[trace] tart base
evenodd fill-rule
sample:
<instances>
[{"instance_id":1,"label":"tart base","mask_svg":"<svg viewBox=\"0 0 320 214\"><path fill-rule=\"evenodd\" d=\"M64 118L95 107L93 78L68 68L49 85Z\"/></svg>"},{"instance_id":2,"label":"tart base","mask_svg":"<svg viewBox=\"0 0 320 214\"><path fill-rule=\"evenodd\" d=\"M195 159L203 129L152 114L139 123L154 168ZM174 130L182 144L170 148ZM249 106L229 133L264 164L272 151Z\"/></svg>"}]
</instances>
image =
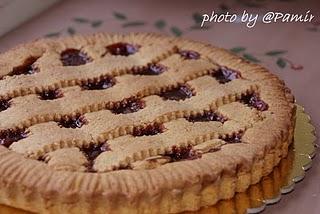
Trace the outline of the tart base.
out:
<instances>
[{"instance_id":1,"label":"tart base","mask_svg":"<svg viewBox=\"0 0 320 214\"><path fill-rule=\"evenodd\" d=\"M83 200L74 203L66 204L59 203L59 198L53 204L51 200L45 200L40 194L33 194L26 197L24 190L18 189L15 185L10 188L1 188L0 195L0 203L14 207L28 210L32 212L49 213L59 213L66 209L70 213L92 213L91 207L96 206L95 213L109 213L165 213L168 209L170 213L179 213L181 210L194 211L198 210L202 207L211 206L215 204L220 200L232 198L237 192L243 192L247 190L250 185L256 184L265 176L271 173L274 167L278 165L282 158L287 156L289 147L293 141L293 131L292 131L288 141L275 144L280 146L270 150L266 155L264 159L254 161L250 172L245 173L239 172L234 176L227 174L223 174L213 183L205 183L199 184L183 189L176 189L169 191L163 193L161 197L161 203L156 203L152 202L152 198L140 200L141 202L131 203L127 200L119 200L115 203L115 207L106 207L103 200L97 200L87 201ZM30 199L32 197L32 203Z\"/></svg>"},{"instance_id":2,"label":"tart base","mask_svg":"<svg viewBox=\"0 0 320 214\"><path fill-rule=\"evenodd\" d=\"M243 80L235 80L230 83L233 89L224 85L220 86L223 93L217 97L212 95L217 100L212 104L207 104L201 108L215 110L223 105L250 94L248 104L252 103L262 111L269 107L269 110L263 113L254 113L258 116L263 116L264 121L254 120L255 116L249 115L253 121L243 127L251 126L242 137L242 143L228 143L216 152L191 161L179 161L148 170L113 170L113 166L120 168L130 160L136 161L145 158L146 148L142 148L138 151L140 155L135 155L134 147L130 147L130 151L123 152L123 158L105 168L98 165L105 165L107 159L95 160L95 170L109 173L90 173L54 170L45 163L35 160L45 153L54 150L57 145L52 141L50 145L46 144L48 140L45 129L33 130L33 135L20 142L13 143L10 147L13 151L0 146L0 190L0 203L18 207L35 212L46 213L175 213L183 211L194 211L204 206L210 206L222 199L232 198L236 192L243 192L251 185L259 182L262 177L270 173L283 157L287 156L288 148L292 142L295 123L295 109L293 97L282 81L266 69L258 65L252 64L224 50L200 43L184 40L169 39L165 37L148 34L131 34L124 38L133 39L153 38L163 42L202 52L212 66L225 66L234 70L240 70ZM203 140L215 138L228 137L243 129L229 122L225 128L232 133L215 131L209 127L211 134L204 132L202 136L196 137L202 129L194 129L195 135L193 140L197 144ZM89 44L93 41L100 44L101 40L108 39L110 35L103 34L90 37L74 37L69 40L49 41L61 45L63 51L66 43L72 45L82 41ZM117 125L118 129L112 134L95 139L100 142L120 135L127 134L128 127ZM78 147L83 147L83 142L92 141L91 135L81 135L85 140L79 141L75 140L78 134L87 132L75 132L65 135L76 142ZM191 114L191 112L177 111L172 114L162 117L163 122L181 117L182 113ZM210 86L209 82L220 83L210 77L198 78L199 87L207 81ZM9 89L7 96L17 96L34 93L32 90L11 94ZM47 47L48 41L41 41L30 45L37 47ZM160 147L153 148L157 155L164 146L160 143ZM181 135L176 135L171 142L176 144ZM22 51L14 50L2 58L7 62L6 57L13 53ZM37 148L40 140L45 143L45 147ZM233 115L242 116L233 110L237 107L231 106ZM72 146L66 139L63 146ZM195 103L202 104L206 99L202 99ZM25 159L19 152L31 157ZM39 123L44 121L34 119L33 122ZM245 120L241 117L236 120L242 122ZM256 97L253 93L258 93L261 99ZM58 130L62 132L61 128L55 125ZM136 58L132 58L133 62L137 62ZM3 116L8 119L8 113ZM116 158L119 153L113 153ZM49 134L54 128L51 126ZM150 121L157 120L151 117ZM101 127L107 124L102 122ZM99 126L94 126L95 131ZM58 147L63 147L61 142ZM111 118L117 118L113 114ZM153 93L149 92L145 96Z\"/></svg>"}]
</instances>

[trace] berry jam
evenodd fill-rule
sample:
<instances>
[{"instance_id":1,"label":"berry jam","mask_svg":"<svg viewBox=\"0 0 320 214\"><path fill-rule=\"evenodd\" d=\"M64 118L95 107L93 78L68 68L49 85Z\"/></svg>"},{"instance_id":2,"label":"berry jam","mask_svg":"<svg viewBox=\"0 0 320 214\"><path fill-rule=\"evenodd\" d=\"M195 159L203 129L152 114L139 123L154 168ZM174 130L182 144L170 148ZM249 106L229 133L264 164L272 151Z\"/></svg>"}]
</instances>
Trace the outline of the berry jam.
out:
<instances>
[{"instance_id":1,"label":"berry jam","mask_svg":"<svg viewBox=\"0 0 320 214\"><path fill-rule=\"evenodd\" d=\"M234 134L230 136L229 135L222 139L223 140L227 142L228 143L239 143L243 142L241 140L243 133L244 132L240 132L235 134Z\"/></svg>"},{"instance_id":2,"label":"berry jam","mask_svg":"<svg viewBox=\"0 0 320 214\"><path fill-rule=\"evenodd\" d=\"M96 172L93 168L94 161L102 152L111 151L111 150L108 144L107 143L103 143L98 145L95 144L91 145L87 148L81 148L81 150L85 155L88 161L87 167L87 171L90 172Z\"/></svg>"},{"instance_id":3,"label":"berry jam","mask_svg":"<svg viewBox=\"0 0 320 214\"><path fill-rule=\"evenodd\" d=\"M202 114L192 115L190 117L186 118L189 122L202 122L213 121L217 121L223 123L228 119L224 117L223 116L216 113L212 111L206 111Z\"/></svg>"},{"instance_id":4,"label":"berry jam","mask_svg":"<svg viewBox=\"0 0 320 214\"><path fill-rule=\"evenodd\" d=\"M248 106L253 107L260 111L264 111L268 110L269 105L262 100L261 100L257 94L247 94L249 95L242 96L241 100L239 100L245 104L250 105Z\"/></svg>"},{"instance_id":5,"label":"berry jam","mask_svg":"<svg viewBox=\"0 0 320 214\"><path fill-rule=\"evenodd\" d=\"M84 84L81 86L83 89L90 90L101 90L109 88L115 85L115 79L111 77L107 76L99 80L95 81L90 81L89 79L88 83Z\"/></svg>"},{"instance_id":6,"label":"berry jam","mask_svg":"<svg viewBox=\"0 0 320 214\"><path fill-rule=\"evenodd\" d=\"M27 137L28 132L26 130L22 129L12 130L14 129L8 129L10 130L6 130L0 131L0 145L2 145L8 148L12 143L20 140Z\"/></svg>"},{"instance_id":7,"label":"berry jam","mask_svg":"<svg viewBox=\"0 0 320 214\"><path fill-rule=\"evenodd\" d=\"M87 121L84 116L80 115L75 117L62 120L59 122L57 123L61 126L67 128L71 128L75 129L76 128L81 128L83 125L87 124Z\"/></svg>"},{"instance_id":8,"label":"berry jam","mask_svg":"<svg viewBox=\"0 0 320 214\"><path fill-rule=\"evenodd\" d=\"M81 149L85 154L88 160L93 160L99 155L103 152L107 151L111 151L111 149L110 149L108 144L107 143L103 143L99 145L91 145L87 148L83 148Z\"/></svg>"},{"instance_id":9,"label":"berry jam","mask_svg":"<svg viewBox=\"0 0 320 214\"><path fill-rule=\"evenodd\" d=\"M220 67L220 69L212 74L213 77L217 79L219 83L224 84L238 78L240 78L240 74L237 72L226 67Z\"/></svg>"},{"instance_id":10,"label":"berry jam","mask_svg":"<svg viewBox=\"0 0 320 214\"><path fill-rule=\"evenodd\" d=\"M188 146L179 147L177 146L173 146L171 151L166 153L165 156L170 157L173 162L177 161L186 160L191 160L199 158L201 158L201 154L198 153L194 150L193 149L192 145L188 145Z\"/></svg>"},{"instance_id":11,"label":"berry jam","mask_svg":"<svg viewBox=\"0 0 320 214\"><path fill-rule=\"evenodd\" d=\"M148 66L141 69L137 69L139 70L136 72L134 72L134 74L145 75L159 75L167 70L167 67L164 66L160 64L156 64L152 63L154 64L149 64Z\"/></svg>"},{"instance_id":12,"label":"berry jam","mask_svg":"<svg viewBox=\"0 0 320 214\"><path fill-rule=\"evenodd\" d=\"M121 42L117 43L110 45L106 47L107 51L108 52L113 55L116 55L127 56L131 55L135 53L139 50L140 46L136 45L134 45L127 43L126 43Z\"/></svg>"},{"instance_id":13,"label":"berry jam","mask_svg":"<svg viewBox=\"0 0 320 214\"><path fill-rule=\"evenodd\" d=\"M19 75L30 75L35 73L39 71L38 70L34 65L34 64L37 60L40 57L29 57L24 61L23 65L18 66L13 68L13 69L8 75L8 76Z\"/></svg>"},{"instance_id":14,"label":"berry jam","mask_svg":"<svg viewBox=\"0 0 320 214\"><path fill-rule=\"evenodd\" d=\"M5 110L9 108L10 107L10 103L9 100L0 100L0 112Z\"/></svg>"},{"instance_id":15,"label":"berry jam","mask_svg":"<svg viewBox=\"0 0 320 214\"><path fill-rule=\"evenodd\" d=\"M113 113L118 114L124 114L136 112L144 108L145 106L145 102L142 100L134 98L128 98L130 99L125 99L125 100L118 103L118 105L115 105L115 106L112 110Z\"/></svg>"},{"instance_id":16,"label":"berry jam","mask_svg":"<svg viewBox=\"0 0 320 214\"><path fill-rule=\"evenodd\" d=\"M76 66L83 65L87 63L92 61L92 59L85 53L77 49L67 49L61 53L61 57L60 59L63 65L66 66Z\"/></svg>"},{"instance_id":17,"label":"berry jam","mask_svg":"<svg viewBox=\"0 0 320 214\"><path fill-rule=\"evenodd\" d=\"M185 59L198 59L200 58L200 54L198 52L190 50L182 50L180 51L179 52L179 53L181 56L182 57Z\"/></svg>"},{"instance_id":18,"label":"berry jam","mask_svg":"<svg viewBox=\"0 0 320 214\"><path fill-rule=\"evenodd\" d=\"M163 132L164 130L164 125L159 123L154 123L156 124L151 124L146 126L146 127L139 128L135 127L133 131L133 136L146 136L155 135Z\"/></svg>"},{"instance_id":19,"label":"berry jam","mask_svg":"<svg viewBox=\"0 0 320 214\"><path fill-rule=\"evenodd\" d=\"M166 101L168 99L171 100L184 100L193 96L194 95L192 89L187 85L180 85L180 86L171 90L163 92L159 96L163 97Z\"/></svg>"},{"instance_id":20,"label":"berry jam","mask_svg":"<svg viewBox=\"0 0 320 214\"><path fill-rule=\"evenodd\" d=\"M39 94L40 98L40 99L45 100L52 100L63 97L63 94L61 90L57 89L55 90L48 90L43 92Z\"/></svg>"}]
</instances>

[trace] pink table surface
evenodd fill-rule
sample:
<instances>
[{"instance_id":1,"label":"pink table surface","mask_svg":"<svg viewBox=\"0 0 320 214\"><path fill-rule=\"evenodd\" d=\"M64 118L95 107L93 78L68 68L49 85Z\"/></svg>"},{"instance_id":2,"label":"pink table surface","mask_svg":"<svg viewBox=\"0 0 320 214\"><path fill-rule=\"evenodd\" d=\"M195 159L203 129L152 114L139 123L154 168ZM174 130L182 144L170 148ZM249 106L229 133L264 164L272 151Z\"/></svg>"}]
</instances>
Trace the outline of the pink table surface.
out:
<instances>
[{"instance_id":1,"label":"pink table surface","mask_svg":"<svg viewBox=\"0 0 320 214\"><path fill-rule=\"evenodd\" d=\"M214 44L227 49L242 50L238 54L262 64L281 77L292 90L299 104L304 105L318 131L320 127L320 56L319 52L320 46L320 2L316 0L311 1L303 0L274 0L270 1L258 0L202 1L171 1L167 0L157 1L137 0L133 1L127 0L108 1L96 0L67 0L59 3L42 14L0 38L0 51L4 51L20 43L43 37L57 37L81 33L104 32L156 32L176 36L180 36ZM248 12L262 14L267 11L296 12L304 14L309 10L316 16L313 23L278 23L268 24L258 23L253 29L246 28L244 24L230 23L213 23L209 25L209 29L201 29L195 28L197 14L209 13L213 10L222 12L224 8L231 12L242 12L245 8ZM294 192L283 197L280 203L267 208L263 213L285 213L289 214L308 213L313 214L320 213L320 171L319 158L315 158L313 162L313 168L309 170L305 179L301 183L297 184ZM279 50L281 52L270 57L267 52Z\"/></svg>"}]
</instances>

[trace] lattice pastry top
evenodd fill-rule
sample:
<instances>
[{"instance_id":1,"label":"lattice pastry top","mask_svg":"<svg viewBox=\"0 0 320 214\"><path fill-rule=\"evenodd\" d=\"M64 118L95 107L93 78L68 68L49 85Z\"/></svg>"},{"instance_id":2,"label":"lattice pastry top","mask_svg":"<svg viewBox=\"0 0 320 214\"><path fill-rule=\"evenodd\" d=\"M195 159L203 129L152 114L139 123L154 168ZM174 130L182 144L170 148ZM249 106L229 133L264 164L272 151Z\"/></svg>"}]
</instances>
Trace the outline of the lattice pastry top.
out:
<instances>
[{"instance_id":1,"label":"lattice pastry top","mask_svg":"<svg viewBox=\"0 0 320 214\"><path fill-rule=\"evenodd\" d=\"M291 142L294 123L294 107L292 95L280 80L261 66L252 64L222 49L196 42L150 34L139 33L124 35L97 34L85 37L80 36L56 40L41 40L21 46L0 55L0 145L0 189L11 187L16 191L9 201L22 200L20 207L34 211L67 209L79 212L79 206L71 202L77 200L82 203L82 210L123 212L134 209L140 212L177 212L194 209L214 203L219 199L231 197L235 191L242 191L271 170L287 152L287 147ZM208 201L206 194L218 187L213 203ZM46 203L25 206L31 197ZM186 198L197 200L196 204L187 203ZM92 208L92 203L100 205ZM118 201L110 200L116 197Z\"/></svg>"}]
</instances>

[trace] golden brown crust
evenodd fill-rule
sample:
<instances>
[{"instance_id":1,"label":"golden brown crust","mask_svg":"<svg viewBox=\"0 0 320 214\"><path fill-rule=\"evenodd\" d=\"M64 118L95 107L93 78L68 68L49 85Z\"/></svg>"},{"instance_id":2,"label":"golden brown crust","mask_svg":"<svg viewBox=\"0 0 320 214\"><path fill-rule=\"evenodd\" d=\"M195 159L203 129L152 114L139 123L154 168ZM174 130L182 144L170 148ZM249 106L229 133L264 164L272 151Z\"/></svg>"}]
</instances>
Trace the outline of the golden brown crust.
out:
<instances>
[{"instance_id":1,"label":"golden brown crust","mask_svg":"<svg viewBox=\"0 0 320 214\"><path fill-rule=\"evenodd\" d=\"M248 62L222 49L189 40L177 39L151 34L138 33L126 35L98 34L84 37L80 36L56 40L41 40L15 48L0 56L0 76L4 77L0 82L0 98L5 99L12 98L12 107L0 113L0 131L12 128L28 128L32 134L26 138L12 144L10 150L0 145L0 202L9 205L36 212L51 213L66 211L74 213L129 213L174 213L186 210L196 210L203 206L212 205L219 200L232 197L235 192L245 191L249 185L256 183L271 171L287 153L288 147L292 142L295 117L294 98L283 82L263 67ZM170 162L157 157L162 155L174 145L183 145L190 143L203 152L210 145L217 150L203 153L201 158L186 161ZM71 147L81 147L106 140L110 141L113 156L103 153L96 159L94 168L101 173L91 173L83 172L87 162L79 150ZM146 101L146 108L128 115L120 114L116 115L102 109L124 99L134 96L140 97ZM198 94L183 101L164 101L156 96L149 96L178 85L180 83L188 83ZM82 49L93 58L92 62L82 66L63 67L58 59L60 52L69 48ZM143 44L140 52L128 57L101 56L105 51L104 47L117 42ZM99 78L105 75L111 75L118 79L120 83L102 92L90 91L81 91L78 85L93 78ZM153 136L139 137L140 146L133 146L137 140L130 135L133 128L160 121L167 128L166 132ZM210 109L229 117L226 123L212 122L190 125L183 117L197 114ZM129 68L145 66L152 62L159 62L170 68L164 75L135 77ZM88 125L77 129L62 129L52 121L57 120L66 115L70 117L76 113L84 114L89 121ZM218 70L220 65L241 72L242 79L237 79L225 84L219 84L214 78L206 76L213 70ZM30 56L39 57L36 63L41 72L34 75L7 76L13 68L19 66ZM244 95L252 92L258 93L261 99L268 104L268 110L261 112L234 101ZM53 88L62 88L65 97L48 102L47 106L41 104L34 93ZM182 61L176 54L176 49L193 50L200 53L201 60ZM224 137L245 130L240 144L225 144ZM160 142L158 147L147 148L150 140ZM110 170L133 165L134 170ZM138 85L125 87L131 81L142 81ZM149 164L151 157L156 157L157 163ZM47 163L31 159L43 157ZM122 142L129 145L123 145L125 152L118 148ZM171 75L174 70L179 74ZM73 163L64 165L68 160ZM174 134L169 134L179 132L181 136ZM155 83L160 77L164 78ZM147 85L147 89L140 86ZM71 103L75 105L67 108Z\"/></svg>"}]
</instances>

